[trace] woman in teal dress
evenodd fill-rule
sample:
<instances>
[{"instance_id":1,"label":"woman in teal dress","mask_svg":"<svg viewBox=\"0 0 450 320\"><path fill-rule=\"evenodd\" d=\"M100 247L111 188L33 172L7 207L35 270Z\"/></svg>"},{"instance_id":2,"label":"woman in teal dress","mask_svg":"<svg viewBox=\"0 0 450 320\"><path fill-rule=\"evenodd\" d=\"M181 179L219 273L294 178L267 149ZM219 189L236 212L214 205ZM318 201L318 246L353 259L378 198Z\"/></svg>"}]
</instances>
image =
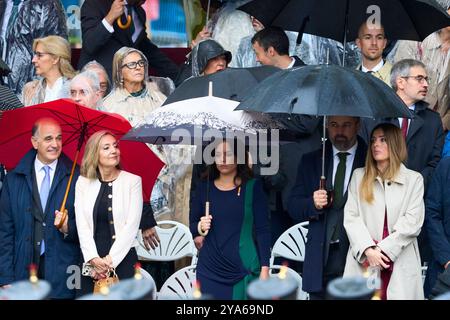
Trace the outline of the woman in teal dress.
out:
<instances>
[{"instance_id":1,"label":"woman in teal dress","mask_svg":"<svg viewBox=\"0 0 450 320\"><path fill-rule=\"evenodd\" d=\"M269 271L270 244L269 211L265 194L259 181L252 178L252 174L248 164L248 153L245 151L245 159L238 161L237 157L239 148L245 148L242 144L236 140L219 143L213 152L214 163L208 167L207 179L199 185L191 202L190 219L190 228L194 238L200 235L205 237L199 253L197 268L197 275L202 293L210 295L216 299L246 299L246 289L249 282L259 277L264 278L268 277ZM209 215L205 215L205 205L209 199Z\"/></svg>"}]
</instances>

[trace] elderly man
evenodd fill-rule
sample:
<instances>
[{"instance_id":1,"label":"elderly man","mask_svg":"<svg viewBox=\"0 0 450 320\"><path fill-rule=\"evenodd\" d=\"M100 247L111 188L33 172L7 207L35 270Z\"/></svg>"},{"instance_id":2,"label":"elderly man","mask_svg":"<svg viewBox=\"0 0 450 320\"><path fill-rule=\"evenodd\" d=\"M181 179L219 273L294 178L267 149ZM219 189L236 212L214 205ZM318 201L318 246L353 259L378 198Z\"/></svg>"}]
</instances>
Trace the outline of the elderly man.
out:
<instances>
[{"instance_id":1,"label":"elderly man","mask_svg":"<svg viewBox=\"0 0 450 320\"><path fill-rule=\"evenodd\" d=\"M310 299L326 299L326 288L329 282L336 278L342 277L349 244L343 225L343 211L347 198L347 187L354 170L364 166L367 147L364 141L357 136L360 124L359 118L340 116L332 116L328 118L327 127L329 139L326 143L325 158L325 176L327 180L327 189L334 189L334 199L332 203L328 202L327 191L319 188L321 175L322 149L305 154L302 159L297 174L296 183L290 195L288 205L288 212L295 222L309 221L308 234L303 271L303 290L310 293Z\"/></svg>"},{"instance_id":2,"label":"elderly man","mask_svg":"<svg viewBox=\"0 0 450 320\"><path fill-rule=\"evenodd\" d=\"M94 60L89 62L81 69L81 72L88 71L88 70L92 71L96 73L99 80L99 81L101 96L103 98L107 95L108 95L111 90L111 83L105 68L99 63Z\"/></svg>"},{"instance_id":3,"label":"elderly man","mask_svg":"<svg viewBox=\"0 0 450 320\"><path fill-rule=\"evenodd\" d=\"M98 77L96 73L92 71L84 71L73 78L70 83L70 95L71 99L78 103L82 105L96 110L101 102L102 97L100 85Z\"/></svg>"},{"instance_id":4,"label":"elderly man","mask_svg":"<svg viewBox=\"0 0 450 320\"><path fill-rule=\"evenodd\" d=\"M63 200L71 169L72 161L62 153L62 135L61 128L55 120L46 117L37 121L33 127L31 141L33 148L23 157L14 170L8 173L6 177L0 200L0 267L0 286L9 285L18 280L28 279L29 275L28 268L34 262L38 267L38 277L51 283L52 290L50 298L59 299L70 299L75 297L75 288L70 288L68 278L70 274L68 267L79 263L79 254L80 250L75 222L74 203L75 186L79 173L76 169L66 204L68 212L68 218L60 230L56 229L54 225L55 215Z\"/></svg>"},{"instance_id":5,"label":"elderly man","mask_svg":"<svg viewBox=\"0 0 450 320\"><path fill-rule=\"evenodd\" d=\"M393 66L382 58L383 51L386 47L387 41L384 31L384 27L380 25L375 24L363 23L360 28L358 33L358 37L356 40L356 45L361 49L361 65L357 68L364 72L370 73L383 81L390 86L390 73Z\"/></svg>"}]
</instances>

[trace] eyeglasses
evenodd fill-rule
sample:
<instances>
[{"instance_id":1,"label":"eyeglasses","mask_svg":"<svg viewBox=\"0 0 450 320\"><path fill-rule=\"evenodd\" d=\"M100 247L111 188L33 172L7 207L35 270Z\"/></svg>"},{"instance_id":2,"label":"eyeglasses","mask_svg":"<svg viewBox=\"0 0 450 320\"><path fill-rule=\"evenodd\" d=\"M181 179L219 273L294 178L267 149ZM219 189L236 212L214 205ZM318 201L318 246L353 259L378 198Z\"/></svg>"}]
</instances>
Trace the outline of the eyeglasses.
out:
<instances>
[{"instance_id":1,"label":"eyeglasses","mask_svg":"<svg viewBox=\"0 0 450 320\"><path fill-rule=\"evenodd\" d=\"M123 65L122 64L122 68L125 67L129 68L130 69L135 69L137 66L138 65L141 67L145 67L147 63L146 62L145 60L140 60L138 61L130 62Z\"/></svg>"},{"instance_id":2,"label":"eyeglasses","mask_svg":"<svg viewBox=\"0 0 450 320\"><path fill-rule=\"evenodd\" d=\"M33 57L35 56L39 59L41 59L43 56L49 54L47 55L51 55L51 53L41 52L36 51L34 52L33 53Z\"/></svg>"},{"instance_id":3,"label":"eyeglasses","mask_svg":"<svg viewBox=\"0 0 450 320\"><path fill-rule=\"evenodd\" d=\"M401 77L407 79L409 78L412 78L416 80L418 82L422 84L425 80L428 84L431 80L430 78L426 76L419 75L417 76L405 76Z\"/></svg>"}]
</instances>

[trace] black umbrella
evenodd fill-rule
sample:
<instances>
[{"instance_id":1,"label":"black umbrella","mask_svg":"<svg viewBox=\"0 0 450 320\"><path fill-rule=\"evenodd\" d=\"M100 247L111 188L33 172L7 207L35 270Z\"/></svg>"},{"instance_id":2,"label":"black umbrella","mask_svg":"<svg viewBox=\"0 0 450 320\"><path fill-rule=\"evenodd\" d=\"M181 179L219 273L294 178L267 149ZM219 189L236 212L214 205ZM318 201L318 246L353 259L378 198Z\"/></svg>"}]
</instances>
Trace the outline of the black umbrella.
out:
<instances>
[{"instance_id":1,"label":"black umbrella","mask_svg":"<svg viewBox=\"0 0 450 320\"><path fill-rule=\"evenodd\" d=\"M372 18L380 18L388 39L395 40L399 39L421 41L433 32L450 25L450 17L436 0L313 0L290 0L274 21L273 25L279 26L287 30L298 31L306 21L304 32L315 35L332 39L343 42L356 39L360 25L365 22L373 23Z\"/></svg>"},{"instance_id":2,"label":"black umbrella","mask_svg":"<svg viewBox=\"0 0 450 320\"><path fill-rule=\"evenodd\" d=\"M178 101L200 97L209 96L209 82L213 82L214 91L213 96L237 101L241 101L246 93L264 79L280 70L281 69L271 66L260 66L262 67L246 68L228 68L224 70L207 76L193 77L185 81L178 87L174 91L167 99L163 105L167 105Z\"/></svg>"},{"instance_id":3,"label":"black umbrella","mask_svg":"<svg viewBox=\"0 0 450 320\"><path fill-rule=\"evenodd\" d=\"M0 85L0 111L5 111L23 107L23 105L14 93L7 87L3 85Z\"/></svg>"},{"instance_id":4,"label":"black umbrella","mask_svg":"<svg viewBox=\"0 0 450 320\"><path fill-rule=\"evenodd\" d=\"M245 12L251 16L255 17L258 20L266 27L271 25L274 20L280 12L286 5L290 0L276 0L278 1L270 0L255 0L247 3L237 8L237 9Z\"/></svg>"},{"instance_id":5,"label":"black umbrella","mask_svg":"<svg viewBox=\"0 0 450 320\"><path fill-rule=\"evenodd\" d=\"M399 117L413 118L413 115L408 108L392 89L381 80L361 71L333 65L320 65L316 66L308 66L280 71L261 82L250 92L238 106L235 110L251 111L281 114L296 114L324 116L324 142L325 140L325 118L332 115L376 118ZM324 170L324 163L322 163L322 177ZM323 152L325 152L325 146L323 142Z\"/></svg>"},{"instance_id":6,"label":"black umbrella","mask_svg":"<svg viewBox=\"0 0 450 320\"><path fill-rule=\"evenodd\" d=\"M11 71L11 70L7 64L0 58L0 77L7 76Z\"/></svg>"}]
</instances>

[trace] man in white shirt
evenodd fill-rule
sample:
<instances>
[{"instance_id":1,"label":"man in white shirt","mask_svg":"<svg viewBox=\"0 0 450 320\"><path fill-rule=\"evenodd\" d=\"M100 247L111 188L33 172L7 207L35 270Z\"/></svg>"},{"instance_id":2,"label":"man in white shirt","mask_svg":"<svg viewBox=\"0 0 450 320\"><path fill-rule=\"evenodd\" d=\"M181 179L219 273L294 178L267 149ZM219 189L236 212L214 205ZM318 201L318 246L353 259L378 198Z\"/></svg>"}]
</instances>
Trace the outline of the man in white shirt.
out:
<instances>
[{"instance_id":1,"label":"man in white shirt","mask_svg":"<svg viewBox=\"0 0 450 320\"><path fill-rule=\"evenodd\" d=\"M356 45L361 49L361 58L362 62L358 69L364 72L368 72L382 80L387 84L390 85L390 73L392 66L388 61L383 60L382 55L387 43L387 40L385 35L383 26L375 24L363 23L360 28L358 33L358 37L356 40Z\"/></svg>"},{"instance_id":2,"label":"man in white shirt","mask_svg":"<svg viewBox=\"0 0 450 320\"><path fill-rule=\"evenodd\" d=\"M53 119L45 118L37 121L33 127L31 140L33 147L20 161L14 170L8 173L6 177L0 200L0 267L0 286L10 285L17 281L29 278L29 266L32 262L38 266L38 277L51 283L52 291L49 298L56 299L71 299L75 297L75 286L70 287L69 277L71 273L70 266L76 266L80 261L80 251L75 220L74 203L75 186L79 173L76 168L66 203L68 218L59 231L54 225L54 220L63 200L71 169L72 161L62 153L62 137L61 126Z\"/></svg>"}]
</instances>

